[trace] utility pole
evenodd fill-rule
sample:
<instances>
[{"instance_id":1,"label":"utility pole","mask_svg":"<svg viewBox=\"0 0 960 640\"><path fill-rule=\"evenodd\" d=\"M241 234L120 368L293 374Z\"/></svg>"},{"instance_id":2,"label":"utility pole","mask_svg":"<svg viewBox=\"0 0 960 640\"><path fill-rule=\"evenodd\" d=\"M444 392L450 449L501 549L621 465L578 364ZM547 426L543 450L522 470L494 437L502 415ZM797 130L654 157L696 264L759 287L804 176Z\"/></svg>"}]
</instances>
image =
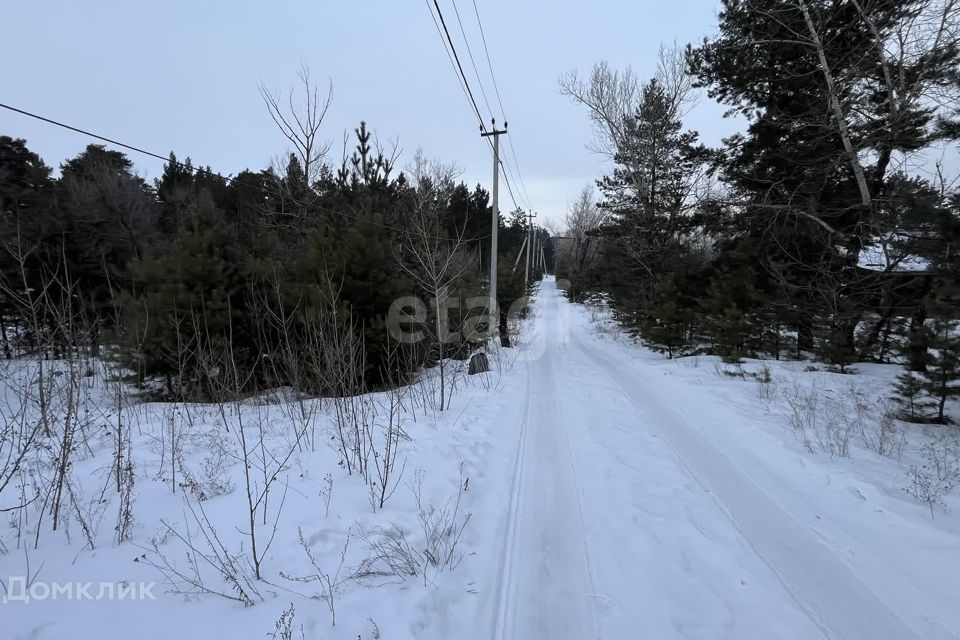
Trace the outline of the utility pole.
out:
<instances>
[{"instance_id":1,"label":"utility pole","mask_svg":"<svg viewBox=\"0 0 960 640\"><path fill-rule=\"evenodd\" d=\"M535 270L539 264L539 254L541 246L541 241L537 229L533 229L533 241L534 247L533 262Z\"/></svg>"},{"instance_id":2,"label":"utility pole","mask_svg":"<svg viewBox=\"0 0 960 640\"><path fill-rule=\"evenodd\" d=\"M535 228L531 230L532 252L533 250L531 263L534 270L534 272L537 268L538 262L538 252L537 254L538 239Z\"/></svg>"},{"instance_id":3,"label":"utility pole","mask_svg":"<svg viewBox=\"0 0 960 640\"><path fill-rule=\"evenodd\" d=\"M528 231L526 243L527 247L525 269L525 277L524 282L525 286L528 285L530 268L531 264L535 259L535 254L532 250L532 245L534 240L533 229L533 220L536 216L532 211L528 211Z\"/></svg>"},{"instance_id":4,"label":"utility pole","mask_svg":"<svg viewBox=\"0 0 960 640\"><path fill-rule=\"evenodd\" d=\"M515 272L519 263L520 257L524 256L525 250L529 250L528 244L528 240L529 239L525 238L518 253L513 269L513 272Z\"/></svg>"},{"instance_id":5,"label":"utility pole","mask_svg":"<svg viewBox=\"0 0 960 640\"><path fill-rule=\"evenodd\" d=\"M498 199L500 162L499 157L499 136L507 134L508 123L504 121L504 130L497 130L495 120L492 119L492 131L485 131L481 126L481 137L493 137L493 160L494 164L492 198L491 252L490 267L490 294L489 311L491 318L491 335L495 335L498 329L497 298L497 262L499 219Z\"/></svg>"}]
</instances>

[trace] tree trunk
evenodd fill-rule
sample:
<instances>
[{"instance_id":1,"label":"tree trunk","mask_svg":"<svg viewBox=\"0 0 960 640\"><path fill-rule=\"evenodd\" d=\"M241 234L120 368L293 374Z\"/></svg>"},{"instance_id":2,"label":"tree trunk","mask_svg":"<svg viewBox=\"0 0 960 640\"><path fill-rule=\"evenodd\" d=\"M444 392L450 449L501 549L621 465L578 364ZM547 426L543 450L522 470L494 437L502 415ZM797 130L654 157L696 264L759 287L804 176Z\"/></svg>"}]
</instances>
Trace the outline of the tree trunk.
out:
<instances>
[{"instance_id":1,"label":"tree trunk","mask_svg":"<svg viewBox=\"0 0 960 640\"><path fill-rule=\"evenodd\" d=\"M508 313L505 311L500 311L499 316L499 332L501 340L501 345L506 348L511 348L511 343L508 328Z\"/></svg>"},{"instance_id":2,"label":"tree trunk","mask_svg":"<svg viewBox=\"0 0 960 640\"><path fill-rule=\"evenodd\" d=\"M8 337L6 331L6 325L4 322L0 322L0 336L2 336L2 345L5 359L9 360L12 359L12 352Z\"/></svg>"},{"instance_id":3,"label":"tree trunk","mask_svg":"<svg viewBox=\"0 0 960 640\"><path fill-rule=\"evenodd\" d=\"M856 343L856 328L860 318L848 318L840 321L839 331L840 343L842 350L842 360L844 364L855 362L857 358Z\"/></svg>"},{"instance_id":4,"label":"tree trunk","mask_svg":"<svg viewBox=\"0 0 960 640\"><path fill-rule=\"evenodd\" d=\"M817 51L820 67L826 83L829 95L831 108L837 121L838 130L861 196L861 202L864 207L869 207L871 203L871 196L863 168L859 161L857 151L853 146L845 118L837 94L832 73L829 67L821 40L811 17L805 0L797 0L802 12L812 41Z\"/></svg>"},{"instance_id":5,"label":"tree trunk","mask_svg":"<svg viewBox=\"0 0 960 640\"><path fill-rule=\"evenodd\" d=\"M868 351L876 345L879 340L883 337L884 341L889 333L889 327L893 316L895 304L900 301L891 300L890 294L885 294L883 297L886 302L884 309L880 317L870 331L860 348L860 358L865 360ZM882 361L882 350L876 361Z\"/></svg>"},{"instance_id":6,"label":"tree trunk","mask_svg":"<svg viewBox=\"0 0 960 640\"><path fill-rule=\"evenodd\" d=\"M925 372L928 347L927 340L923 327L925 321L927 317L927 308L922 302L911 318L909 330L908 357L907 363L909 370L916 372Z\"/></svg>"},{"instance_id":7,"label":"tree trunk","mask_svg":"<svg viewBox=\"0 0 960 640\"><path fill-rule=\"evenodd\" d=\"M801 356L803 352L808 352L812 351L814 346L813 325L811 316L805 312L801 312L797 326L797 357Z\"/></svg>"},{"instance_id":8,"label":"tree trunk","mask_svg":"<svg viewBox=\"0 0 960 640\"><path fill-rule=\"evenodd\" d=\"M775 360L780 361L781 352L780 320L777 318L774 324L774 334L773 338L774 342L773 347L773 353Z\"/></svg>"}]
</instances>

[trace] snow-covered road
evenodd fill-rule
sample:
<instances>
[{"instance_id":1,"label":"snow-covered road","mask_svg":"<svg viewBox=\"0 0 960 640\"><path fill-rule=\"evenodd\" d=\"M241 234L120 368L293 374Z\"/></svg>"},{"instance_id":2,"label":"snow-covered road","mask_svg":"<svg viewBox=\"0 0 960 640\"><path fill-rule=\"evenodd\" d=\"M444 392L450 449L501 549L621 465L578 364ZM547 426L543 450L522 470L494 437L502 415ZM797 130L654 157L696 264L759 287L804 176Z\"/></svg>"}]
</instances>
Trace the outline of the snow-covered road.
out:
<instances>
[{"instance_id":1,"label":"snow-covered road","mask_svg":"<svg viewBox=\"0 0 960 640\"><path fill-rule=\"evenodd\" d=\"M516 456L502 472L509 475L498 539L498 561L489 563L485 582L491 586L480 608L475 637L504 639L743 638L828 638L909 640L926 636L879 594L807 522L812 514L791 512L793 501L774 498L766 482L769 469L754 468L711 436L711 424L694 423L681 407L698 403L696 389L687 382L671 380L655 367L641 374L608 355L594 334L571 326L571 308L551 279L543 282L532 324L524 399L516 436Z\"/></svg>"}]
</instances>

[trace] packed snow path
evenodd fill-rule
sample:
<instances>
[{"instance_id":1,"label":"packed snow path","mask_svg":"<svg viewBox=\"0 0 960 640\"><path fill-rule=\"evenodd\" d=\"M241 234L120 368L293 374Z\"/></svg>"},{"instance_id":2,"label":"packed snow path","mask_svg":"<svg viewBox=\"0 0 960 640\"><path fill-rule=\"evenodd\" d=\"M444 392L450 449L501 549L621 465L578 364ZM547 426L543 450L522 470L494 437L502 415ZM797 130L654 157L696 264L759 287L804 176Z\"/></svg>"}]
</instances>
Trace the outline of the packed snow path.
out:
<instances>
[{"instance_id":1,"label":"packed snow path","mask_svg":"<svg viewBox=\"0 0 960 640\"><path fill-rule=\"evenodd\" d=\"M489 584L475 637L526 640L584 640L590 638L779 638L910 639L924 636L898 615L895 603L883 601L832 545L805 523L812 514L791 512L792 501L766 491L766 471L746 466L746 454L731 455L710 435L711 424L694 424L681 409L686 404L699 402L689 382L673 386L660 369L641 376L610 357L593 333L570 325L570 307L552 280L546 280L538 297L528 355L520 365L527 368L527 393L517 423L504 425L504 437L517 437L509 495L503 496L499 559L489 565Z\"/></svg>"}]
</instances>

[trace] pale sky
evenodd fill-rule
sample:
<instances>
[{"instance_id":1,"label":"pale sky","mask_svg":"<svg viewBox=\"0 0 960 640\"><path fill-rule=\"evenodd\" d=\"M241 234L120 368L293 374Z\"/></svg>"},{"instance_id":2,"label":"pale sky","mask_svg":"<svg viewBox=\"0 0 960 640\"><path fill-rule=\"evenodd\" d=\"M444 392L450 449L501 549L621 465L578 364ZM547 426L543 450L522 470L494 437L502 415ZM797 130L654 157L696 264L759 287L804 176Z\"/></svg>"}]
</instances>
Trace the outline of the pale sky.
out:
<instances>
[{"instance_id":1,"label":"pale sky","mask_svg":"<svg viewBox=\"0 0 960 640\"><path fill-rule=\"evenodd\" d=\"M465 182L490 188L492 165L489 147L480 139L476 118L458 85L425 1L416 0L146 1L5 0L0 7L0 101L165 155L170 151L226 175L264 167L289 147L267 115L257 89L260 82L282 92L294 85L300 64L308 65L315 79L334 82L334 102L323 130L338 164L343 135L365 119L383 141L398 140L403 153L399 164L404 167L419 146L429 156L458 164ZM603 58L615 66L630 65L643 76L653 75L659 43L698 41L715 30L718 2L711 0L571 0L539 1L476 0L530 205L547 218L559 219L579 190L604 173L604 162L585 148L592 134L584 111L558 94L557 79L566 70L586 71ZM0 109L0 133L22 138L53 167L79 152L92 140ZM712 144L736 130L736 123L722 119L723 108L704 100L686 122ZM484 57L472 0L456 1L488 98L501 119ZM489 118L457 21L453 0L439 0L485 120ZM139 173L151 180L163 170L161 161L130 153ZM506 214L513 206L504 192L500 209ZM508 148L505 160L515 165Z\"/></svg>"}]
</instances>

